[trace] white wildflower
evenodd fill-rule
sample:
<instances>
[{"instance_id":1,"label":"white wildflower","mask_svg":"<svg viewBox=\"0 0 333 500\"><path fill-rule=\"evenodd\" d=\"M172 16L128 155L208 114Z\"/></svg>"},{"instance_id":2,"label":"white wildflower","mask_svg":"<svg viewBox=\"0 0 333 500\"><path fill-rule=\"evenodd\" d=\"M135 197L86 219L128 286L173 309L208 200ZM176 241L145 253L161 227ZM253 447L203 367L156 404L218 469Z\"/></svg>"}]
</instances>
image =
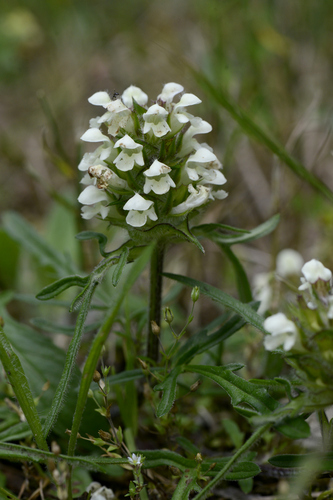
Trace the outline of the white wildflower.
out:
<instances>
[{"instance_id":1,"label":"white wildflower","mask_svg":"<svg viewBox=\"0 0 333 500\"><path fill-rule=\"evenodd\" d=\"M267 318L264 322L264 328L272 335L267 335L264 340L264 345L267 351L271 351L275 350L278 346L283 346L284 350L287 351L291 350L295 344L298 338L298 331L295 323L290 320L282 313L278 313L274 315Z\"/></svg>"},{"instance_id":2,"label":"white wildflower","mask_svg":"<svg viewBox=\"0 0 333 500\"><path fill-rule=\"evenodd\" d=\"M148 194L151 190L157 194L164 194L168 192L172 186L174 189L176 185L172 179L168 174L172 169L166 165L162 163L157 160L155 160L150 167L150 168L143 172L146 178L143 190L145 194Z\"/></svg>"},{"instance_id":3,"label":"white wildflower","mask_svg":"<svg viewBox=\"0 0 333 500\"><path fill-rule=\"evenodd\" d=\"M114 147L122 149L121 153L115 158L114 163L120 171L127 171L132 170L135 164L142 166L144 165L144 161L142 151L143 145L136 143L130 136L126 135L115 143Z\"/></svg>"},{"instance_id":4,"label":"white wildflower","mask_svg":"<svg viewBox=\"0 0 333 500\"><path fill-rule=\"evenodd\" d=\"M167 134L171 130L169 126L166 121L167 115L168 117L168 112L162 107L157 104L155 104L148 108L147 112L143 114L143 118L145 122L144 126L143 133L146 134L151 131L157 137L161 137Z\"/></svg>"},{"instance_id":5,"label":"white wildflower","mask_svg":"<svg viewBox=\"0 0 333 500\"><path fill-rule=\"evenodd\" d=\"M307 282L313 284L320 280L327 282L331 280L332 276L332 272L327 268L319 261L315 259L313 259L304 264L301 270L304 276L305 281L303 283ZM300 290L304 288L299 287Z\"/></svg>"},{"instance_id":6,"label":"white wildflower","mask_svg":"<svg viewBox=\"0 0 333 500\"><path fill-rule=\"evenodd\" d=\"M208 201L210 194L210 188L200 185L197 186L198 189L195 189L191 184L187 187L190 194L188 198L182 203L178 205L172 209L171 214L176 215L183 214L206 203Z\"/></svg>"},{"instance_id":7,"label":"white wildflower","mask_svg":"<svg viewBox=\"0 0 333 500\"><path fill-rule=\"evenodd\" d=\"M88 486L86 490L87 492L92 494L90 498L92 499L90 500L111 500L115 498L115 496L113 492L110 488L107 488L99 483L94 481Z\"/></svg>"},{"instance_id":8,"label":"white wildflower","mask_svg":"<svg viewBox=\"0 0 333 500\"><path fill-rule=\"evenodd\" d=\"M127 458L129 463L134 466L140 466L143 464L144 458L142 455L137 455L134 453L133 452L131 456Z\"/></svg>"},{"instance_id":9,"label":"white wildflower","mask_svg":"<svg viewBox=\"0 0 333 500\"><path fill-rule=\"evenodd\" d=\"M299 275L301 271L302 267L304 263L304 260L300 253L292 249L285 249L281 251L277 254L276 265L276 273L280 276L284 278L293 275Z\"/></svg>"},{"instance_id":10,"label":"white wildflower","mask_svg":"<svg viewBox=\"0 0 333 500\"><path fill-rule=\"evenodd\" d=\"M122 96L122 100L123 102L128 108L133 106L133 98L139 105L143 106L147 104L148 98L147 94L144 93L140 88L133 85L132 85L126 89L123 93Z\"/></svg>"},{"instance_id":11,"label":"white wildflower","mask_svg":"<svg viewBox=\"0 0 333 500\"><path fill-rule=\"evenodd\" d=\"M108 133L113 136L117 135L117 134L121 128L125 128L129 119L131 112L123 103L119 98L113 101L111 99L107 106L107 111L99 120L100 124L106 122L108 126Z\"/></svg>"},{"instance_id":12,"label":"white wildflower","mask_svg":"<svg viewBox=\"0 0 333 500\"><path fill-rule=\"evenodd\" d=\"M157 221L157 216L154 209L154 205L153 201L147 200L137 193L126 202L123 208L124 210L129 211L128 215L126 217L126 222L130 225L134 227L140 227L144 226L149 218L153 221Z\"/></svg>"},{"instance_id":13,"label":"white wildflower","mask_svg":"<svg viewBox=\"0 0 333 500\"><path fill-rule=\"evenodd\" d=\"M161 94L158 95L157 100L169 104L173 101L173 98L184 90L184 88L182 85L172 82L165 84L162 90Z\"/></svg>"}]
</instances>

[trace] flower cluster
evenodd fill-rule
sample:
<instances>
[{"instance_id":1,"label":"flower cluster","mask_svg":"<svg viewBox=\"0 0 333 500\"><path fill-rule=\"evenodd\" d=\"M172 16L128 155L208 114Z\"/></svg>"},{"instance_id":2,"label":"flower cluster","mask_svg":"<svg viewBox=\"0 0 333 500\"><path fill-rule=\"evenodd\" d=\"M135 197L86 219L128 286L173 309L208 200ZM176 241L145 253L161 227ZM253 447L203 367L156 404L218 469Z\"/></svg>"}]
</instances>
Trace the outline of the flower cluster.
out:
<instances>
[{"instance_id":1,"label":"flower cluster","mask_svg":"<svg viewBox=\"0 0 333 500\"><path fill-rule=\"evenodd\" d=\"M78 167L85 175L81 181L85 187L78 199L83 205L82 218L90 219L97 215L111 222L124 227L128 225L135 228L148 227L164 222L171 222L176 225L189 213L215 199L224 199L228 194L219 187L227 181L221 171L222 165L210 147L206 143L201 144L195 139L195 135L209 133L212 129L210 124L188 112L187 108L200 103L200 99L191 93L183 93L184 89L181 85L174 83L167 83L153 104L148 105L148 96L139 88L132 85L124 91L121 97L111 97L106 91L100 91L91 96L87 101L105 110L103 114L90 121L90 128L80 137L83 141L101 144L94 151L85 153Z\"/></svg>"},{"instance_id":2,"label":"flower cluster","mask_svg":"<svg viewBox=\"0 0 333 500\"><path fill-rule=\"evenodd\" d=\"M301 269L303 275L301 278L301 284L298 289L301 293L298 298L299 309L293 311L297 316L298 324L288 319L284 314L280 312L269 317L264 321L264 328L271 334L265 337L264 341L265 349L271 351L282 345L285 351L296 349L311 349L311 341L309 344L309 339L313 333L314 337L320 331L332 328L333 312L333 301L332 272L316 259L312 260L304 264ZM312 332L309 337L308 332Z\"/></svg>"}]
</instances>

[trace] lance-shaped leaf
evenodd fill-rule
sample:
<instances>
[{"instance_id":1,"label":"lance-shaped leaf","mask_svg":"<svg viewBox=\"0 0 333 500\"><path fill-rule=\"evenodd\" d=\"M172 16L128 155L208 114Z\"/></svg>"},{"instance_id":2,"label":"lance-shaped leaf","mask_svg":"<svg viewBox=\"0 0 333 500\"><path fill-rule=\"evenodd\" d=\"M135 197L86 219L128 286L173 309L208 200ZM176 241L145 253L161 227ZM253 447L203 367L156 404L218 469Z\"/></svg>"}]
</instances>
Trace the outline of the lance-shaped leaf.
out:
<instances>
[{"instance_id":1,"label":"lance-shaped leaf","mask_svg":"<svg viewBox=\"0 0 333 500\"><path fill-rule=\"evenodd\" d=\"M112 284L115 288L116 287L120 279L125 266L126 265L129 253L129 249L128 247L124 247L120 255L120 256L119 260L114 269L112 277Z\"/></svg>"},{"instance_id":2,"label":"lance-shaped leaf","mask_svg":"<svg viewBox=\"0 0 333 500\"><path fill-rule=\"evenodd\" d=\"M240 235L226 235L221 233L219 228L217 224L206 224L197 226L192 229L193 234L199 237L200 236L208 238L217 243L230 246L235 244L242 243L247 243L254 240L258 239L271 233L278 225L280 216L276 214L268 220L263 223L252 230Z\"/></svg>"},{"instance_id":3,"label":"lance-shaped leaf","mask_svg":"<svg viewBox=\"0 0 333 500\"><path fill-rule=\"evenodd\" d=\"M163 395L159 404L156 412L156 416L160 418L161 417L166 414L170 411L174 403L176 397L177 381L178 377L182 371L182 367L175 367L169 374L162 383L159 384L154 387L154 391L163 391Z\"/></svg>"},{"instance_id":4,"label":"lance-shaped leaf","mask_svg":"<svg viewBox=\"0 0 333 500\"><path fill-rule=\"evenodd\" d=\"M268 460L270 464L277 467L286 468L307 468L313 470L315 465L317 472L333 472L333 452L328 453L296 454L276 455Z\"/></svg>"},{"instance_id":5,"label":"lance-shaped leaf","mask_svg":"<svg viewBox=\"0 0 333 500\"><path fill-rule=\"evenodd\" d=\"M42 427L31 390L20 360L13 350L3 329L0 326L0 358L4 369L11 384L16 397L21 407L27 421L30 427L38 447L43 450L49 450L45 439L43 435Z\"/></svg>"},{"instance_id":6,"label":"lance-shaped leaf","mask_svg":"<svg viewBox=\"0 0 333 500\"><path fill-rule=\"evenodd\" d=\"M90 278L89 276L85 277L81 277L77 275L72 275L74 276L69 276L61 279L47 286L39 292L35 297L39 300L48 300L55 297L67 289L73 286L85 287L88 283Z\"/></svg>"},{"instance_id":7,"label":"lance-shaped leaf","mask_svg":"<svg viewBox=\"0 0 333 500\"><path fill-rule=\"evenodd\" d=\"M200 292L206 295L212 299L231 309L245 319L245 321L251 324L264 333L267 333L263 326L263 317L256 313L252 308L250 304L244 304L226 293L212 286L200 281L180 275L168 273L162 273L166 277L180 282L192 287L199 286ZM254 303L255 307L258 304Z\"/></svg>"},{"instance_id":8,"label":"lance-shaped leaf","mask_svg":"<svg viewBox=\"0 0 333 500\"><path fill-rule=\"evenodd\" d=\"M252 293L250 284L245 271L242 265L239 260L231 249L230 246L219 244L220 247L223 251L230 261L234 269L236 276L236 280L237 288L240 300L245 303L253 301Z\"/></svg>"},{"instance_id":9,"label":"lance-shaped leaf","mask_svg":"<svg viewBox=\"0 0 333 500\"><path fill-rule=\"evenodd\" d=\"M92 231L82 231L75 236L75 238L81 241L93 239L97 239L99 245L99 249L101 254L103 257L107 257L108 254L109 253L105 252L105 247L107 243L107 238L104 234Z\"/></svg>"},{"instance_id":10,"label":"lance-shaped leaf","mask_svg":"<svg viewBox=\"0 0 333 500\"><path fill-rule=\"evenodd\" d=\"M212 366L190 365L186 367L186 371L203 375L213 380L224 389L231 398L231 402L234 408L245 417L251 417L255 415L269 414L279 406L279 403L271 397L265 389L253 384L234 374L233 372L242 368L243 365L232 364L223 366Z\"/></svg>"}]
</instances>

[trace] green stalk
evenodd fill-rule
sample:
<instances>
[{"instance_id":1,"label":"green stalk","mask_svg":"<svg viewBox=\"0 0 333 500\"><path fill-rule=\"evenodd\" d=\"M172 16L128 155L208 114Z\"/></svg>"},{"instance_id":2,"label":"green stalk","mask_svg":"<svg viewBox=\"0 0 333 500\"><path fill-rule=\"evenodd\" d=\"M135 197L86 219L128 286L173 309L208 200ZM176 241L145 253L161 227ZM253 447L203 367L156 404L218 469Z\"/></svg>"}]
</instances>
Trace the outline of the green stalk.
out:
<instances>
[{"instance_id":1,"label":"green stalk","mask_svg":"<svg viewBox=\"0 0 333 500\"><path fill-rule=\"evenodd\" d=\"M215 486L223 479L225 475L231 468L239 458L253 446L258 439L271 427L272 423L267 423L257 429L252 435L242 446L231 458L219 473L209 482L207 486L203 488L199 494L195 496L193 500L204 500Z\"/></svg>"},{"instance_id":2,"label":"green stalk","mask_svg":"<svg viewBox=\"0 0 333 500\"><path fill-rule=\"evenodd\" d=\"M159 241L155 247L152 254L150 270L150 287L149 310L148 338L147 351L147 357L157 363L159 356L159 339L158 334L153 332L152 322L156 323L157 326L160 327L161 319L162 286L163 261L165 245Z\"/></svg>"},{"instance_id":3,"label":"green stalk","mask_svg":"<svg viewBox=\"0 0 333 500\"><path fill-rule=\"evenodd\" d=\"M49 449L45 437L44 438L41 422L38 414L33 396L27 379L20 361L18 357L13 350L8 338L0 325L0 358L4 369L20 406L31 429L37 445L41 450L48 451Z\"/></svg>"}]
</instances>

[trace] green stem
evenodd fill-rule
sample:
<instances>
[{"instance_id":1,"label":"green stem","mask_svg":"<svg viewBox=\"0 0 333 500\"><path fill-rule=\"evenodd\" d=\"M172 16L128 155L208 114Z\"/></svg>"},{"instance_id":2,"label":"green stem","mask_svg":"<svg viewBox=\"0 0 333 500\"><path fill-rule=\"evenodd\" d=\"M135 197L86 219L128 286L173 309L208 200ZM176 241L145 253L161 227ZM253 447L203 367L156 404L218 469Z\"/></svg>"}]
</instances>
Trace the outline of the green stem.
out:
<instances>
[{"instance_id":1,"label":"green stem","mask_svg":"<svg viewBox=\"0 0 333 500\"><path fill-rule=\"evenodd\" d=\"M161 312L162 290L162 283L163 261L165 246L162 242L158 242L153 251L151 259L150 274L150 289L149 312L147 356L155 362L158 363L159 353L159 335L153 332L152 321L159 327L161 322Z\"/></svg>"},{"instance_id":2,"label":"green stem","mask_svg":"<svg viewBox=\"0 0 333 500\"><path fill-rule=\"evenodd\" d=\"M200 493L196 496L195 496L193 500L201 500L205 499L211 490L222 480L224 476L231 468L238 459L253 446L258 439L271 427L272 423L267 423L256 430L252 435L232 457L229 461L217 475L210 482L206 487L202 489Z\"/></svg>"}]
</instances>

